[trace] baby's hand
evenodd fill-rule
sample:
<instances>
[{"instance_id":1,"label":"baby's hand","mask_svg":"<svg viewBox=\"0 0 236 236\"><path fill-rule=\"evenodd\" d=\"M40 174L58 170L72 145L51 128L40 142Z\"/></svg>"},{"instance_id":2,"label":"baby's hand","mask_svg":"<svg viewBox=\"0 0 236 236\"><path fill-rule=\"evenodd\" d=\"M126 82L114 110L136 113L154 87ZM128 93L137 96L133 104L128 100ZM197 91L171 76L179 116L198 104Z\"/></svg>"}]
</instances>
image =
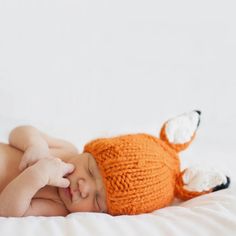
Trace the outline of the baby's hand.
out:
<instances>
[{"instance_id":1,"label":"baby's hand","mask_svg":"<svg viewBox=\"0 0 236 236\"><path fill-rule=\"evenodd\" d=\"M54 158L50 153L49 148L45 146L36 146L32 145L34 146L29 146L24 153L22 157L21 161L19 165L19 170L23 171L25 169L30 166L34 164L39 160L45 158Z\"/></svg>"},{"instance_id":2,"label":"baby's hand","mask_svg":"<svg viewBox=\"0 0 236 236\"><path fill-rule=\"evenodd\" d=\"M69 179L63 177L68 174L73 172L74 168L74 165L67 163L64 162L58 158L46 158L40 160L34 165L31 167L34 168L38 175L41 180L43 181L44 185L48 185L58 187L65 188L69 186L70 184Z\"/></svg>"}]
</instances>

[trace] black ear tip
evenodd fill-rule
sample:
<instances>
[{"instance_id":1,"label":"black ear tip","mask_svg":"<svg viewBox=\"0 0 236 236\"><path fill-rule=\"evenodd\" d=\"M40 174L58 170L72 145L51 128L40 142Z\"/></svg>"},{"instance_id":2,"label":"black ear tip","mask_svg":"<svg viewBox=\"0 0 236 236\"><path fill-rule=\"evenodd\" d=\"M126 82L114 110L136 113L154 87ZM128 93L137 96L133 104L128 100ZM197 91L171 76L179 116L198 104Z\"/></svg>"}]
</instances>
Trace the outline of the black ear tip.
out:
<instances>
[{"instance_id":1,"label":"black ear tip","mask_svg":"<svg viewBox=\"0 0 236 236\"><path fill-rule=\"evenodd\" d=\"M193 110L196 112L200 115L201 115L201 111L199 110Z\"/></svg>"},{"instance_id":2,"label":"black ear tip","mask_svg":"<svg viewBox=\"0 0 236 236\"><path fill-rule=\"evenodd\" d=\"M198 112L199 117L197 118L199 118L197 126L198 128L200 124L200 120L201 112L200 110L194 110L197 114Z\"/></svg>"},{"instance_id":3,"label":"black ear tip","mask_svg":"<svg viewBox=\"0 0 236 236\"><path fill-rule=\"evenodd\" d=\"M228 188L230 185L231 181L229 177L227 176L226 175L227 182L224 184L219 185L214 188L213 187L213 192L216 191Z\"/></svg>"}]
</instances>

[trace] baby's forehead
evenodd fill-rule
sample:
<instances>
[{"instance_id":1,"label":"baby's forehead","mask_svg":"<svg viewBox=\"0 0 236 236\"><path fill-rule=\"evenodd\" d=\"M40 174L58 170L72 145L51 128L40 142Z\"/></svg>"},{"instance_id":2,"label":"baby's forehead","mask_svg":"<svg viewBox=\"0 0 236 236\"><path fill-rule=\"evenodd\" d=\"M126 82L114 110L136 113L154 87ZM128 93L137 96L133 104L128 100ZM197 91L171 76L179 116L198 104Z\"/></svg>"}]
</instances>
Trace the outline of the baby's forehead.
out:
<instances>
[{"instance_id":1,"label":"baby's forehead","mask_svg":"<svg viewBox=\"0 0 236 236\"><path fill-rule=\"evenodd\" d=\"M86 162L87 160L87 163L92 164L97 166L97 164L96 160L93 156L93 155L87 152L86 152L79 154L79 158L81 158Z\"/></svg>"},{"instance_id":2,"label":"baby's forehead","mask_svg":"<svg viewBox=\"0 0 236 236\"><path fill-rule=\"evenodd\" d=\"M91 154L87 152L84 152L79 155L83 155L83 157L91 158L95 160L92 154Z\"/></svg>"},{"instance_id":3,"label":"baby's forehead","mask_svg":"<svg viewBox=\"0 0 236 236\"><path fill-rule=\"evenodd\" d=\"M96 160L93 155L87 152L86 152L79 154L80 156L79 158L85 159L83 160L90 166L95 169L96 169L96 171L100 172L99 167Z\"/></svg>"}]
</instances>

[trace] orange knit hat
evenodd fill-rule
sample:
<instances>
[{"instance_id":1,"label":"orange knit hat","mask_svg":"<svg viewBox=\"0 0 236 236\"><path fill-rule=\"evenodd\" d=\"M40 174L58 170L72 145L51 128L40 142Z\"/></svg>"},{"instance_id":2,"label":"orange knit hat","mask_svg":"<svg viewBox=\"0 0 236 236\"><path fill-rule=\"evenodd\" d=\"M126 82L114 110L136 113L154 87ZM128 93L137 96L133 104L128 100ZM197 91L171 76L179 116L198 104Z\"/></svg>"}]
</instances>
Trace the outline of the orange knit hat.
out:
<instances>
[{"instance_id":1,"label":"orange knit hat","mask_svg":"<svg viewBox=\"0 0 236 236\"><path fill-rule=\"evenodd\" d=\"M188 199L205 193L210 191L192 192L183 188L182 173L180 171L180 161L177 153L187 147L191 142L199 123L200 112L194 110L194 112L180 116L165 123L161 131L160 139L156 137L146 134L123 135L118 137L97 139L85 145L84 152L90 152L96 160L105 184L108 213L112 215L131 214L135 214L146 213L161 208L170 204L175 196L177 196L183 199ZM183 132L179 132L182 130L183 123L185 123Z\"/></svg>"}]
</instances>

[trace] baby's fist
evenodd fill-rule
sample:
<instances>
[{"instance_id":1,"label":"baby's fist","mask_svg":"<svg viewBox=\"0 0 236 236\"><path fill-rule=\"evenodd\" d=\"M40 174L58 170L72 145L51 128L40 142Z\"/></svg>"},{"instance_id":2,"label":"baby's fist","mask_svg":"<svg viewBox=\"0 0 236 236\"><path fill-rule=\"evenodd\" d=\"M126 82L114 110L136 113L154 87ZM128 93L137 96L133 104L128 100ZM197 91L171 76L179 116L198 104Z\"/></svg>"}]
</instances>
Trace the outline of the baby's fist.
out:
<instances>
[{"instance_id":1,"label":"baby's fist","mask_svg":"<svg viewBox=\"0 0 236 236\"><path fill-rule=\"evenodd\" d=\"M72 173L74 169L74 165L67 163L64 162L58 158L46 158L40 160L35 164L42 173L41 174L42 177L45 178L46 184L47 185L64 188L68 187L70 184L69 180L66 178L63 177L66 175Z\"/></svg>"}]
</instances>

